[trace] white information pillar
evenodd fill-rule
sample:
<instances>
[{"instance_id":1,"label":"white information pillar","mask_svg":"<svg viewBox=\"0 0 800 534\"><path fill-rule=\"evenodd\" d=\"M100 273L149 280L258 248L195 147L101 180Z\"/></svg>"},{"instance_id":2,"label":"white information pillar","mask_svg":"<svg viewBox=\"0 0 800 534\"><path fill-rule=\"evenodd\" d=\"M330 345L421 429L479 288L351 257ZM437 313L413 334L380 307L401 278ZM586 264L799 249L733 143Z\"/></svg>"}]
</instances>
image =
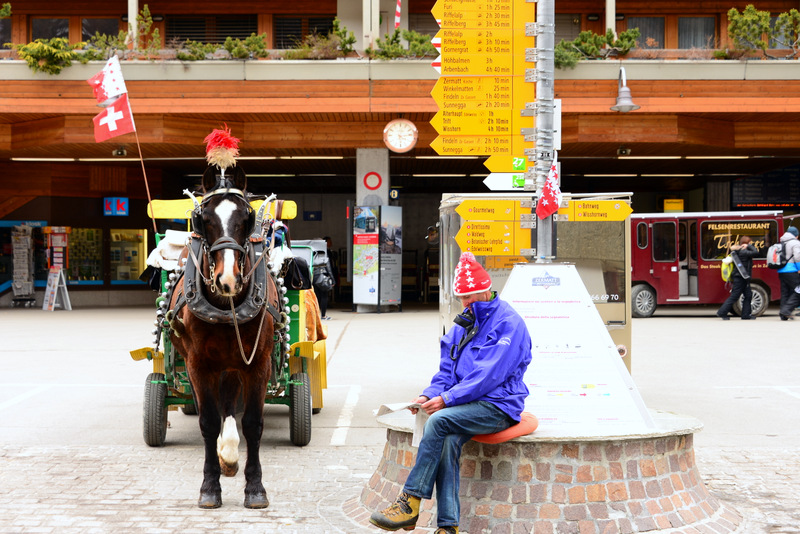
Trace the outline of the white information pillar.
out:
<instances>
[{"instance_id":1,"label":"white information pillar","mask_svg":"<svg viewBox=\"0 0 800 534\"><path fill-rule=\"evenodd\" d=\"M574 265L559 263L516 264L501 294L501 298L509 303L524 319L532 340L532 360L525 375L530 394L526 401L526 410L536 415L540 423L536 437L610 437L646 433L654 429L654 423L602 319Z\"/></svg>"}]
</instances>

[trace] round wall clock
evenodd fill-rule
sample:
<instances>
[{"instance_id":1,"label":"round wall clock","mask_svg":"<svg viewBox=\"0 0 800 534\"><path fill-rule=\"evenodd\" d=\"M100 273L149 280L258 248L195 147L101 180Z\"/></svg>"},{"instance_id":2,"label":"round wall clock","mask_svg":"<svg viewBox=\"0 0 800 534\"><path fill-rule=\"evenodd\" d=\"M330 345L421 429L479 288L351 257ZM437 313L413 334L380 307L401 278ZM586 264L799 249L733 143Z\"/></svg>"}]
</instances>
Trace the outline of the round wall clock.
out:
<instances>
[{"instance_id":1,"label":"round wall clock","mask_svg":"<svg viewBox=\"0 0 800 534\"><path fill-rule=\"evenodd\" d=\"M384 142L389 149L395 152L400 153L406 152L413 149L418 139L418 131L414 123L406 119L396 119L389 122L384 129L383 136Z\"/></svg>"}]
</instances>

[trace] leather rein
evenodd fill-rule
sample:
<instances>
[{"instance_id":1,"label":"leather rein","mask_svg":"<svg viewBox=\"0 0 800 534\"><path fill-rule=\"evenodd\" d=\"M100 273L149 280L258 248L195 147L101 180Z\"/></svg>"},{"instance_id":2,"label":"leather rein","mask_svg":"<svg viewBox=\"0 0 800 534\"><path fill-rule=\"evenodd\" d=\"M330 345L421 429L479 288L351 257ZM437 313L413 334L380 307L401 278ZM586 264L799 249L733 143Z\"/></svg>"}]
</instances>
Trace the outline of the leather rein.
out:
<instances>
[{"instance_id":1,"label":"leather rein","mask_svg":"<svg viewBox=\"0 0 800 534\"><path fill-rule=\"evenodd\" d=\"M221 323L234 325L240 353L245 364L250 365L255 356L267 312L273 317L275 325L282 324L283 313L269 302L269 294L267 276L272 276L263 260L265 255L269 255L274 246L274 236L265 251L264 210L267 204L276 198L274 194L264 201L256 217L255 230L242 246L233 239L226 236L222 237L209 246L203 232L193 232L188 245L188 254L192 261L184 272L183 294L178 298L183 297L187 306L192 313L203 321L215 324ZM212 257L212 252L223 249L232 249L241 252L240 268L243 272L247 257L251 259L251 268L242 280L248 294L245 299L238 307L234 305L233 296L229 297L230 311L220 309L210 304L199 289L200 283L208 287L211 293L215 293L216 287L213 282L213 276L205 277L198 255L207 257L209 272L213 273L215 266ZM246 357L238 324L247 322L263 310L257 333L250 356ZM201 205L189 191L183 191L195 201L195 215L200 216L204 205L211 195L231 193L246 200L245 192L232 188L226 188L213 191L206 195ZM253 284L249 283L253 277ZM176 302L176 311L179 306Z\"/></svg>"}]
</instances>

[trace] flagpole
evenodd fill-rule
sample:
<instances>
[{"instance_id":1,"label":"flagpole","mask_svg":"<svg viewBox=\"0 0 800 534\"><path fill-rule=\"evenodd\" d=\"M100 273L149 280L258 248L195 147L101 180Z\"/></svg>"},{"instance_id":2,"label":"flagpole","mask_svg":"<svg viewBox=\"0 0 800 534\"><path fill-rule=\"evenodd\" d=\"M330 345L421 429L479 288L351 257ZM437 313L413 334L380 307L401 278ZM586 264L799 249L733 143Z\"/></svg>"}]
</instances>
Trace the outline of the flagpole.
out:
<instances>
[{"instance_id":1,"label":"flagpole","mask_svg":"<svg viewBox=\"0 0 800 534\"><path fill-rule=\"evenodd\" d=\"M135 138L140 161L142 169L148 202L148 207L152 208L151 205L152 201L151 197L144 163L137 130L134 130ZM154 230L154 235L158 233L155 218L151 208L149 211Z\"/></svg>"}]
</instances>

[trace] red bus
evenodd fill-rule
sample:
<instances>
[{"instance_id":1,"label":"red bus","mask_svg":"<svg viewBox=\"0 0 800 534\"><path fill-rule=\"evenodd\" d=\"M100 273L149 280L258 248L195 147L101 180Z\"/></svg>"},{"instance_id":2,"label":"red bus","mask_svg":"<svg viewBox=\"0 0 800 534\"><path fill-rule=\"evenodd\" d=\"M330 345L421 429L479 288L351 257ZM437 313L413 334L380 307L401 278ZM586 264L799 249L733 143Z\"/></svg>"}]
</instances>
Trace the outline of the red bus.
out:
<instances>
[{"instance_id":1,"label":"red bus","mask_svg":"<svg viewBox=\"0 0 800 534\"><path fill-rule=\"evenodd\" d=\"M683 304L722 304L730 293L730 285L723 281L720 274L721 261L728 253L729 244L736 244L741 236L748 235L760 253L753 261L752 278L752 312L754 316L762 316L771 301L780 300L780 287L777 271L767 268L765 258L767 249L784 234L784 221L782 211L755 211L745 212L631 214L632 283L631 300L633 317L651 317L657 306ZM741 314L740 300L734 307L734 313Z\"/></svg>"}]
</instances>

